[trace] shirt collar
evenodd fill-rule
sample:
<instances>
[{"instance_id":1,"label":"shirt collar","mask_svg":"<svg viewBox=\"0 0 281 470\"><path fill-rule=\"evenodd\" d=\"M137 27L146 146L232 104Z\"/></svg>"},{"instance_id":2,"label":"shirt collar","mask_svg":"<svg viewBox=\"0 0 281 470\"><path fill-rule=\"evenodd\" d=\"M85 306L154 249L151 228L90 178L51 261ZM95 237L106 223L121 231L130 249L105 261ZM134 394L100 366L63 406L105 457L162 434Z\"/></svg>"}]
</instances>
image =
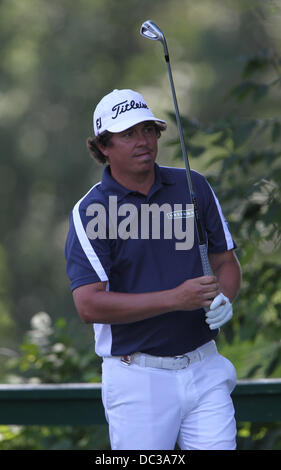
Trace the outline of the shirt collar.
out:
<instances>
[{"instance_id":1,"label":"shirt collar","mask_svg":"<svg viewBox=\"0 0 281 470\"><path fill-rule=\"evenodd\" d=\"M117 182L111 175L110 167L108 164L104 169L102 177L101 186L103 190L105 190L108 195L116 195L119 201L126 196L135 191L126 188ZM164 170L164 167L160 167L155 162L155 180L149 193L149 196L153 194L165 184L171 185L176 183L170 172Z\"/></svg>"}]
</instances>

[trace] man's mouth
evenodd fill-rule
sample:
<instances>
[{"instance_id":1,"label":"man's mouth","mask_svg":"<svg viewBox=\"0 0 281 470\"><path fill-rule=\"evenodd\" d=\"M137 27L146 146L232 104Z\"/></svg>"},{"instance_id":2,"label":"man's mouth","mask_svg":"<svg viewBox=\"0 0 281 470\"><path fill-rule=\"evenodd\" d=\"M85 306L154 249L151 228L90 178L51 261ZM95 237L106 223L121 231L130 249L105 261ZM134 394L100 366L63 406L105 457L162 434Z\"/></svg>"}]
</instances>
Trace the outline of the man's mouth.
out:
<instances>
[{"instance_id":1,"label":"man's mouth","mask_svg":"<svg viewBox=\"0 0 281 470\"><path fill-rule=\"evenodd\" d=\"M138 153L134 155L134 157L139 158L146 158L151 156L151 151L149 150L145 150L143 151Z\"/></svg>"}]
</instances>

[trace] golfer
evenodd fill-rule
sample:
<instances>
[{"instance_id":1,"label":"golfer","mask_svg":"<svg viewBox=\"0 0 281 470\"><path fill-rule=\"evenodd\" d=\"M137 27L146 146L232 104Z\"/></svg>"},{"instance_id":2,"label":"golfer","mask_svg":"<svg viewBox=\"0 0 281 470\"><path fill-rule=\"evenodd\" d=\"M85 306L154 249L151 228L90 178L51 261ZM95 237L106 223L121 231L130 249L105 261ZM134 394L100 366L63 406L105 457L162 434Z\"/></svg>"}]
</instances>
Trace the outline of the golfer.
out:
<instances>
[{"instance_id":1,"label":"golfer","mask_svg":"<svg viewBox=\"0 0 281 470\"><path fill-rule=\"evenodd\" d=\"M111 447L115 450L174 450L176 442L181 449L210 450L231 450L236 448L236 428L233 405L230 394L236 384L236 372L230 361L218 353L215 341L221 327L232 318L232 304L239 291L241 275L240 266L235 254L235 245L218 200L209 184L201 174L192 170L192 178L208 249L208 254L213 275L203 276L192 205L189 196L185 169L160 166L156 163L158 139L166 127L165 121L154 116L144 99L138 92L127 90L113 90L99 102L94 112L94 137L88 139L88 146L94 158L105 165L102 178L75 206L70 216L70 223L65 250L67 269L76 308L82 320L94 326L96 354L103 358L102 369L102 397L109 428Z\"/></svg>"}]
</instances>

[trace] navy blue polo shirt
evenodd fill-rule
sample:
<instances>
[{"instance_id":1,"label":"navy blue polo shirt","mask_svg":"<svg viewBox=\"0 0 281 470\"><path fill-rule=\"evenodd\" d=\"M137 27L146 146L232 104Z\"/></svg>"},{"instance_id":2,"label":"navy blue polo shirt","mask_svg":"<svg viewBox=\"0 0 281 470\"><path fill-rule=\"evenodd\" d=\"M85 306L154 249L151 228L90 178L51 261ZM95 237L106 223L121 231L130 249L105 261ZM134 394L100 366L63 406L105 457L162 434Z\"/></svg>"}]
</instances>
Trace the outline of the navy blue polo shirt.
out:
<instances>
[{"instance_id":1,"label":"navy blue polo shirt","mask_svg":"<svg viewBox=\"0 0 281 470\"><path fill-rule=\"evenodd\" d=\"M75 206L70 216L70 225L65 247L66 267L72 290L87 284L103 281L107 282L107 290L124 293L140 293L161 291L174 288L186 280L203 275L193 214L188 189L185 169L177 168L161 167L155 164L155 180L148 195L126 189L112 178L109 165L104 169L102 181L95 185ZM203 309L191 311L175 311L162 314L152 318L126 324L94 324L96 354L103 357L141 352L159 356L179 355L195 349L216 337L218 330L211 331L205 321L205 313ZM192 178L209 253L220 253L234 249L235 245L224 217L218 200L206 179L199 173L192 170ZM183 243L175 229L167 230L167 219L174 221L180 219L182 233L192 241L187 249L176 249L176 242ZM149 219L144 218L143 207L148 208L155 207L157 212L150 213ZM144 220L148 225L144 230L141 226ZM157 207L161 208L158 214Z\"/></svg>"}]
</instances>

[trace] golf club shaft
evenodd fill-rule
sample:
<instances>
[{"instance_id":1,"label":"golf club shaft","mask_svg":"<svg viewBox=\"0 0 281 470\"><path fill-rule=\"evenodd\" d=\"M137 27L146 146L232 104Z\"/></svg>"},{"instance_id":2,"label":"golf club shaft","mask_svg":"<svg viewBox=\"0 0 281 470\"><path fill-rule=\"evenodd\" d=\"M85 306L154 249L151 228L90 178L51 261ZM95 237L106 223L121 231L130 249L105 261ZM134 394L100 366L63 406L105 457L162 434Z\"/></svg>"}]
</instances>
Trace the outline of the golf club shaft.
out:
<instances>
[{"instance_id":1,"label":"golf club shaft","mask_svg":"<svg viewBox=\"0 0 281 470\"><path fill-rule=\"evenodd\" d=\"M194 210L195 223L199 242L199 248L203 272L204 275L211 275L211 270L208 257L207 247L200 219L200 214L198 208L196 196L193 186L190 167L188 159L180 117L171 68L170 64L168 48L164 34L156 24L150 20L148 20L142 24L140 32L144 37L161 42L164 50L164 54L167 66L174 104L177 124L180 138L181 147L186 169L186 173L189 191Z\"/></svg>"},{"instance_id":2,"label":"golf club shaft","mask_svg":"<svg viewBox=\"0 0 281 470\"><path fill-rule=\"evenodd\" d=\"M209 262L207 248L201 224L197 201L193 186L190 167L182 128L181 123L177 100L171 68L167 46L165 43L165 56L171 88L173 98L176 117L180 140L181 147L186 169L186 173L191 200L194 208L194 213L197 231L199 242L199 248L202 266L204 275L211 275L211 270Z\"/></svg>"}]
</instances>

